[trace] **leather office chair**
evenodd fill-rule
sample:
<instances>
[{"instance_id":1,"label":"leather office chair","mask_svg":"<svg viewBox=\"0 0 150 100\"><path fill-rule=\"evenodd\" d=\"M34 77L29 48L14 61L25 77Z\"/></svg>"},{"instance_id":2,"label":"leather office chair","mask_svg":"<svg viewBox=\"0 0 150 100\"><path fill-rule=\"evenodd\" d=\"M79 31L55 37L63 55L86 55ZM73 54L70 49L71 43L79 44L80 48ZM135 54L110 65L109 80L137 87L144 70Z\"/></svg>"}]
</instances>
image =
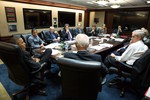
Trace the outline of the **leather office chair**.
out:
<instances>
[{"instance_id":1,"label":"leather office chair","mask_svg":"<svg viewBox=\"0 0 150 100\"><path fill-rule=\"evenodd\" d=\"M26 44L26 48L28 52L29 50L31 53L31 49L32 50L30 45L28 41L28 39L31 35L31 33L26 33L28 34L22 34L21 37Z\"/></svg>"},{"instance_id":2,"label":"leather office chair","mask_svg":"<svg viewBox=\"0 0 150 100\"><path fill-rule=\"evenodd\" d=\"M92 29L91 27L86 27L86 35L88 35L89 31L93 30Z\"/></svg>"},{"instance_id":3,"label":"leather office chair","mask_svg":"<svg viewBox=\"0 0 150 100\"><path fill-rule=\"evenodd\" d=\"M43 33L45 33L45 31L42 31L38 33L38 36L45 42L46 42L45 37Z\"/></svg>"},{"instance_id":4,"label":"leather office chair","mask_svg":"<svg viewBox=\"0 0 150 100\"><path fill-rule=\"evenodd\" d=\"M148 88L150 83L150 79L147 83L146 80L147 82L147 77L149 77L150 69L150 61L149 63L150 55L150 50L148 50L137 60L136 60L134 64L133 65L133 66L128 65L122 62L117 62L117 67L110 67L109 70L109 74L117 74L117 77L116 77L111 80L110 81L108 85L109 86L120 84L121 86L121 90L120 97L123 97L125 92L125 88L127 88L126 79L129 78L131 79L131 83L130 83L134 89L139 89L136 91L140 93L138 94L143 94L146 88ZM121 79L124 78L124 80ZM149 68L149 73L148 71ZM138 91L139 90L141 91Z\"/></svg>"},{"instance_id":5,"label":"leather office chair","mask_svg":"<svg viewBox=\"0 0 150 100\"><path fill-rule=\"evenodd\" d=\"M53 42L54 41L47 41L46 38L46 32L50 31L49 30L45 30L41 32L43 36L44 41L49 44Z\"/></svg>"},{"instance_id":6,"label":"leather office chair","mask_svg":"<svg viewBox=\"0 0 150 100\"><path fill-rule=\"evenodd\" d=\"M0 42L0 58L4 63L6 66L8 70L8 74L10 79L15 83L19 85L24 86L24 89L20 91L13 94L12 93L13 97L13 98L17 97L17 95L23 92L27 92L26 99L27 100L29 100L29 92L31 88L32 90L32 85L30 85L36 81L33 82L33 79L36 79L42 81L43 81L44 77L44 71L46 63L41 64L41 67L35 71L33 71L31 72L26 64L23 59L23 56L21 48L17 45L4 42ZM33 77L35 73L36 74L39 73L40 73L40 79Z\"/></svg>"},{"instance_id":7,"label":"leather office chair","mask_svg":"<svg viewBox=\"0 0 150 100\"><path fill-rule=\"evenodd\" d=\"M101 64L100 62L92 61L85 61L77 60L66 58L59 58L57 61L58 64L60 68L61 73L62 85L62 94L64 97L68 97L74 100L95 100L97 99L97 95L99 91L101 88L101 77L100 72L101 68Z\"/></svg>"}]
</instances>

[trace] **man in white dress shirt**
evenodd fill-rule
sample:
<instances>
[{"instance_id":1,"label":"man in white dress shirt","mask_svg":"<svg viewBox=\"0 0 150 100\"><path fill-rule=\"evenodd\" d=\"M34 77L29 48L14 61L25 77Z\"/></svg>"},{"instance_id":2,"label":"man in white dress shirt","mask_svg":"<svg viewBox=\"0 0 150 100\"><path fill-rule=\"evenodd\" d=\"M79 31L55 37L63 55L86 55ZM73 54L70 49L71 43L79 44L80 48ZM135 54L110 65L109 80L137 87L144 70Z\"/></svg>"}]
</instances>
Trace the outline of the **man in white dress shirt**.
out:
<instances>
[{"instance_id":1,"label":"man in white dress shirt","mask_svg":"<svg viewBox=\"0 0 150 100\"><path fill-rule=\"evenodd\" d=\"M140 58L148 49L148 47L144 44L142 40L144 36L145 36L144 31L140 30L136 30L132 32L132 36L130 42L130 44L121 56L118 56L112 53L112 54L106 57L105 61L105 65L109 68L111 66L117 67L116 63L117 61L124 62L127 64L132 66L136 60Z\"/></svg>"}]
</instances>

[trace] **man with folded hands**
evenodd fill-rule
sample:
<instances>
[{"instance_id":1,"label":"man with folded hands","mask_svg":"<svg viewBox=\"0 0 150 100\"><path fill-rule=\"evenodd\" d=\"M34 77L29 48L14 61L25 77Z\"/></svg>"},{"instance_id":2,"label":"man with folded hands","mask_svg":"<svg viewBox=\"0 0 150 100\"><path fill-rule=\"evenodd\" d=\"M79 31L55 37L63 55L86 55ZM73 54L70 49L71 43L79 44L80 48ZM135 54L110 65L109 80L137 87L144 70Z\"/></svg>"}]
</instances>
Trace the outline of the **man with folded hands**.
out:
<instances>
[{"instance_id":1,"label":"man with folded hands","mask_svg":"<svg viewBox=\"0 0 150 100\"><path fill-rule=\"evenodd\" d=\"M60 40L59 34L54 32L54 27L52 26L50 26L49 31L46 32L45 35L46 42L50 43L55 42L59 42Z\"/></svg>"},{"instance_id":2,"label":"man with folded hands","mask_svg":"<svg viewBox=\"0 0 150 100\"><path fill-rule=\"evenodd\" d=\"M45 62L49 62L52 51L51 49L46 49L44 53L38 58L35 57L30 55L31 54L27 51L26 50L26 45L22 38L18 37L20 38L16 38L15 41L15 43L21 48L23 53L23 57L25 62L29 68L31 72L34 71L38 70L41 66L41 64ZM37 92L37 94L46 95L46 92L42 89L38 89ZM37 85L41 83L41 81L35 79L35 80L32 81L36 83L36 85ZM39 74L36 74L32 77L39 77Z\"/></svg>"}]
</instances>

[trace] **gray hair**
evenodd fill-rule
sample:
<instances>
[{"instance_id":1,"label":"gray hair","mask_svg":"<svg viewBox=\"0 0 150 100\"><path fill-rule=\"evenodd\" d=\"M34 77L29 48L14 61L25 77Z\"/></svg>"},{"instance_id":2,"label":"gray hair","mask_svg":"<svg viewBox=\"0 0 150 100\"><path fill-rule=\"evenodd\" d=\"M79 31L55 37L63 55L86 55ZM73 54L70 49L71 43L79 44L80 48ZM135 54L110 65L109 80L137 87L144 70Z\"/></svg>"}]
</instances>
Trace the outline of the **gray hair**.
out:
<instances>
[{"instance_id":1,"label":"gray hair","mask_svg":"<svg viewBox=\"0 0 150 100\"><path fill-rule=\"evenodd\" d=\"M136 35L137 36L142 38L140 39L143 39L145 35L145 32L143 30L139 29L135 30L131 33L135 33Z\"/></svg>"},{"instance_id":2,"label":"gray hair","mask_svg":"<svg viewBox=\"0 0 150 100\"><path fill-rule=\"evenodd\" d=\"M54 27L52 26L50 26L50 29L54 29Z\"/></svg>"},{"instance_id":3,"label":"gray hair","mask_svg":"<svg viewBox=\"0 0 150 100\"><path fill-rule=\"evenodd\" d=\"M85 34L78 34L76 37L75 42L76 40L77 45L79 45L81 47L88 47L89 43L89 37Z\"/></svg>"},{"instance_id":4,"label":"gray hair","mask_svg":"<svg viewBox=\"0 0 150 100\"><path fill-rule=\"evenodd\" d=\"M147 35L149 34L148 30L143 27L140 29L143 30L146 36Z\"/></svg>"}]
</instances>

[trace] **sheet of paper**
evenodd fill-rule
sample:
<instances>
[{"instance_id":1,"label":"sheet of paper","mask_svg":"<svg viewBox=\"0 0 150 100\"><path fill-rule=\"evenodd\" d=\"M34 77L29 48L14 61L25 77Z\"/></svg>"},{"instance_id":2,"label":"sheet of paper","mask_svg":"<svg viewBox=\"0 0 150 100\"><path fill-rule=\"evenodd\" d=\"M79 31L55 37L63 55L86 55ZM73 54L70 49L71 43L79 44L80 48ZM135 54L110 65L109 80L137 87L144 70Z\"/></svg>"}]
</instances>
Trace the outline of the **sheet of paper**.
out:
<instances>
[{"instance_id":1,"label":"sheet of paper","mask_svg":"<svg viewBox=\"0 0 150 100\"><path fill-rule=\"evenodd\" d=\"M61 44L59 43L52 43L43 47L48 48L52 48L50 49L57 47L55 46L59 46Z\"/></svg>"},{"instance_id":2,"label":"sheet of paper","mask_svg":"<svg viewBox=\"0 0 150 100\"><path fill-rule=\"evenodd\" d=\"M100 47L112 47L113 45L114 44L104 43L103 44L99 44Z\"/></svg>"},{"instance_id":3,"label":"sheet of paper","mask_svg":"<svg viewBox=\"0 0 150 100\"><path fill-rule=\"evenodd\" d=\"M94 46L88 47L96 50L100 50L104 48L106 48L98 45Z\"/></svg>"},{"instance_id":4,"label":"sheet of paper","mask_svg":"<svg viewBox=\"0 0 150 100\"><path fill-rule=\"evenodd\" d=\"M61 52L60 51L53 49L52 50L52 54L50 55L57 55Z\"/></svg>"},{"instance_id":5,"label":"sheet of paper","mask_svg":"<svg viewBox=\"0 0 150 100\"><path fill-rule=\"evenodd\" d=\"M115 41L121 42L125 39L119 38L115 38L114 37Z\"/></svg>"},{"instance_id":6,"label":"sheet of paper","mask_svg":"<svg viewBox=\"0 0 150 100\"><path fill-rule=\"evenodd\" d=\"M146 97L150 98L150 87L149 87L145 94Z\"/></svg>"}]
</instances>

